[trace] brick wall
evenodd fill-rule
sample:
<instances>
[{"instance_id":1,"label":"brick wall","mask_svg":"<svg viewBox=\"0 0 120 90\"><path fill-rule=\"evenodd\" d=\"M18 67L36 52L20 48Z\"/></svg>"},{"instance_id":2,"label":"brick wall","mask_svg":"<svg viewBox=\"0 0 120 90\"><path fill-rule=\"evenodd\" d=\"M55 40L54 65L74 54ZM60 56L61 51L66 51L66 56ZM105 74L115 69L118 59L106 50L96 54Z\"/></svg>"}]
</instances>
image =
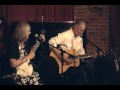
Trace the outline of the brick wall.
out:
<instances>
[{"instance_id":1,"label":"brick wall","mask_svg":"<svg viewBox=\"0 0 120 90\"><path fill-rule=\"evenodd\" d=\"M89 40L101 48L105 50L108 50L109 46L108 43L109 45L109 5L75 5L74 12L74 18L75 20L79 18L83 18L84 19L88 22L87 24L87 28L86 35ZM87 43L86 50L87 53L92 53L97 50L91 45L92 44Z\"/></svg>"}]
</instances>

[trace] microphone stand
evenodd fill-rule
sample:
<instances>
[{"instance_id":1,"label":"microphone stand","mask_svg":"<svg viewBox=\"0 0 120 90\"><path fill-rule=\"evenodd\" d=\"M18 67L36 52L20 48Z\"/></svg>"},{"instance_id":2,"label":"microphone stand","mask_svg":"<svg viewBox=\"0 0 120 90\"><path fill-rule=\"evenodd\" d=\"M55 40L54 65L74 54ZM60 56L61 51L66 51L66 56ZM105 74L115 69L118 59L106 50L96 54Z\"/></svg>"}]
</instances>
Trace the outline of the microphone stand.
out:
<instances>
[{"instance_id":1,"label":"microphone stand","mask_svg":"<svg viewBox=\"0 0 120 90\"><path fill-rule=\"evenodd\" d=\"M83 43L85 41L86 42L87 41L95 47L98 54L99 56L100 52L102 52L103 56L105 54L103 50L98 46L96 45L88 39L86 38L81 37L83 38ZM94 77L93 79L94 75L93 73L94 73L93 69L92 68L92 74L93 82L92 82L94 85ZM86 71L85 69L85 73L86 75ZM87 80L86 82L88 83ZM93 63L93 62L92 61L92 63ZM93 67L93 66L92 65L92 67Z\"/></svg>"},{"instance_id":2,"label":"microphone stand","mask_svg":"<svg viewBox=\"0 0 120 90\"><path fill-rule=\"evenodd\" d=\"M119 67L120 69L119 65L118 60L119 62L117 52L116 50L113 54L115 67L118 77L119 77L119 70L120 72ZM101 53L102 51L103 55L106 55L106 53L99 47L90 41L89 39L85 38L89 43L91 43L97 50L98 55L100 51ZM83 40L84 40L84 39L83 38Z\"/></svg>"},{"instance_id":3,"label":"microphone stand","mask_svg":"<svg viewBox=\"0 0 120 90\"><path fill-rule=\"evenodd\" d=\"M60 48L59 47L59 46L56 47L50 44L49 45L61 51L60 55L61 55L63 59L63 55L65 53L72 57L73 55L70 54L64 51ZM61 73L62 71L61 78L61 84L63 84L63 77L64 79L63 70L64 60L62 59L60 59L61 61L61 66L62 64L61 71L62 69Z\"/></svg>"},{"instance_id":4,"label":"microphone stand","mask_svg":"<svg viewBox=\"0 0 120 90\"><path fill-rule=\"evenodd\" d=\"M61 63L62 67L61 68L62 71L60 72L62 72L61 77L61 86L63 83L63 77L64 79L63 70L64 61L63 58L63 54L65 53L62 49L58 49L61 51L60 55L62 56Z\"/></svg>"}]
</instances>

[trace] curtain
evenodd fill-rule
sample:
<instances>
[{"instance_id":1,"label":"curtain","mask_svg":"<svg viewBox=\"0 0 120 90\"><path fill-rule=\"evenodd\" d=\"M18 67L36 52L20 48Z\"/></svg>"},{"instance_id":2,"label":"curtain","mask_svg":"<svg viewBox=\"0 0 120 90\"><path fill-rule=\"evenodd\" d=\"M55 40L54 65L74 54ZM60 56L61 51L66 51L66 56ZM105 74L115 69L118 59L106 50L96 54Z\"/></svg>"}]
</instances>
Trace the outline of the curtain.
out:
<instances>
[{"instance_id":1,"label":"curtain","mask_svg":"<svg viewBox=\"0 0 120 90\"><path fill-rule=\"evenodd\" d=\"M1 5L5 7L5 11L6 17L8 21L8 23L21 21L36 22L43 22L41 21L50 22L58 22L69 21L73 21L74 19L74 5Z\"/></svg>"},{"instance_id":2,"label":"curtain","mask_svg":"<svg viewBox=\"0 0 120 90\"><path fill-rule=\"evenodd\" d=\"M44 11L45 21L51 22L62 21L73 21L74 19L74 10L73 5L45 5L43 9L46 11Z\"/></svg>"}]
</instances>

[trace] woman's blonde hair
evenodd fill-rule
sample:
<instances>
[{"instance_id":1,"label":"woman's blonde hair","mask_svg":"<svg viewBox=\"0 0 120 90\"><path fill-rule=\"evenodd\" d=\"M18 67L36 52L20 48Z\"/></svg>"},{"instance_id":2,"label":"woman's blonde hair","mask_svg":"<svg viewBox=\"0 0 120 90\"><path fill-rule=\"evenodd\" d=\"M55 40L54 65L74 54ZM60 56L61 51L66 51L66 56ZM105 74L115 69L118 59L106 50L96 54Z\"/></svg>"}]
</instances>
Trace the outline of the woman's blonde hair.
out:
<instances>
[{"instance_id":1,"label":"woman's blonde hair","mask_svg":"<svg viewBox=\"0 0 120 90\"><path fill-rule=\"evenodd\" d=\"M30 28L31 29L30 25L26 22L21 22L17 24L13 37L17 39L19 41L26 41L27 39L27 32L29 32L25 29Z\"/></svg>"}]
</instances>

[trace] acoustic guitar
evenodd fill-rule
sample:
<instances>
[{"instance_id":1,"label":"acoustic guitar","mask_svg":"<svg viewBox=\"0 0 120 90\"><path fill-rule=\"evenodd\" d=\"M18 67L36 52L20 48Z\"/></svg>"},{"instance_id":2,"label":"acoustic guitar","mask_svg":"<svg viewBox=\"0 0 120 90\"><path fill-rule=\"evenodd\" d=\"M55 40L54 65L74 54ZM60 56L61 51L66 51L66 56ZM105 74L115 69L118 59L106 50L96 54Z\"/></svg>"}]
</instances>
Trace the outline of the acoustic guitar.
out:
<instances>
[{"instance_id":1,"label":"acoustic guitar","mask_svg":"<svg viewBox=\"0 0 120 90\"><path fill-rule=\"evenodd\" d=\"M77 51L75 49L71 49L73 50L69 50L65 52L69 54L69 56L68 61L64 61L63 68L62 66L61 59L52 51L50 52L50 56L54 57L58 64L59 68L59 74L64 73L68 68L72 66L73 67L78 67L80 64L80 60L83 60L84 59L93 57L95 55L79 55Z\"/></svg>"}]
</instances>

